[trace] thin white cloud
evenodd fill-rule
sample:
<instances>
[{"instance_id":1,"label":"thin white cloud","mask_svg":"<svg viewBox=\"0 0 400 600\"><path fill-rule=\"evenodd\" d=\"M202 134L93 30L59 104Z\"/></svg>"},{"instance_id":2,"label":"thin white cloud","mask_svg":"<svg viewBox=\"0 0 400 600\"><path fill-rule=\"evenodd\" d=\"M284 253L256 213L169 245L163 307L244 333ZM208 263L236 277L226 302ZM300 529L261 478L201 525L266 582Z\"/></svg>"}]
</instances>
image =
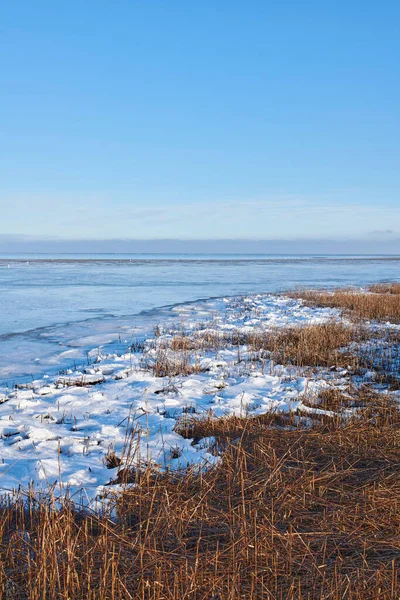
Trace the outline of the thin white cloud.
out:
<instances>
[{"instance_id":1,"label":"thin white cloud","mask_svg":"<svg viewBox=\"0 0 400 600\"><path fill-rule=\"evenodd\" d=\"M56 197L35 198L28 204L27 199L20 198L8 199L2 215L2 233L35 234L68 238L107 239L116 238L241 238L256 239L339 238L392 235L388 232L400 231L400 207L389 203L373 204L348 200L349 191L334 191L318 195L273 195L254 199L213 201L209 199L199 202L169 202L154 204L137 198L133 201L115 198L104 193L98 196L94 194L74 196L69 209L60 210L60 206L68 205L65 193L59 202Z\"/></svg>"}]
</instances>

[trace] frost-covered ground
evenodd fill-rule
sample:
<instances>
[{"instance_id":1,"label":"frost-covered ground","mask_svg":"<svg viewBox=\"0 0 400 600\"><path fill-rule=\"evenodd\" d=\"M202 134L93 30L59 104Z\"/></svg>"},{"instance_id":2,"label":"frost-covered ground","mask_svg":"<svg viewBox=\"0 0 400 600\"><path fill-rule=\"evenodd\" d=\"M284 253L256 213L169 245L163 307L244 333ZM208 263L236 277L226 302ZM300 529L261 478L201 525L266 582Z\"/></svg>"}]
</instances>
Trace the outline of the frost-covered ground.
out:
<instances>
[{"instance_id":1,"label":"frost-covered ground","mask_svg":"<svg viewBox=\"0 0 400 600\"><path fill-rule=\"evenodd\" d=\"M169 346L176 331L203 336L223 335L233 331L244 334L250 331L321 322L340 317L337 310L325 308L311 308L303 305L301 301L274 295L257 295L209 301L175 308L169 320L156 324L154 335L138 340L122 354L105 354L100 346L89 352L87 364L54 376L48 376L16 389L3 389L0 398L0 487L4 492L34 484L35 488L54 486L56 492L68 489L72 495L85 497L91 502L103 495L106 486L116 480L118 467L107 468L107 457L113 452L124 461L129 440L130 464L152 463L160 468L178 469L190 465L207 465L219 461L209 438L196 444L175 432L176 423L187 414L240 415L254 415L270 411L317 410L303 404L304 393L313 394L323 387L336 386L344 390L349 383L349 375L345 369L309 369L273 364L271 360L255 361L246 360L247 346L231 344L218 349L176 353ZM185 367L189 374L160 377L153 375L161 354L170 364L185 357Z\"/></svg>"}]
</instances>

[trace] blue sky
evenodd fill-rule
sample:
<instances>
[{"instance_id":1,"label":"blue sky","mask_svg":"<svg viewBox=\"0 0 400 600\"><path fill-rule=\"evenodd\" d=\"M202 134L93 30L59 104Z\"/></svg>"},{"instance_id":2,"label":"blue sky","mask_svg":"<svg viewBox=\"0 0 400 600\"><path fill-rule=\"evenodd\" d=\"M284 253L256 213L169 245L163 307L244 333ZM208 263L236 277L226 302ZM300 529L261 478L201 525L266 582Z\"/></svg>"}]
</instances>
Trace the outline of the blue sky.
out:
<instances>
[{"instance_id":1,"label":"blue sky","mask_svg":"<svg viewBox=\"0 0 400 600\"><path fill-rule=\"evenodd\" d=\"M86 239L128 238L365 239L400 239L400 3L395 1L307 2L154 0L12 1L0 5L0 234Z\"/></svg>"}]
</instances>

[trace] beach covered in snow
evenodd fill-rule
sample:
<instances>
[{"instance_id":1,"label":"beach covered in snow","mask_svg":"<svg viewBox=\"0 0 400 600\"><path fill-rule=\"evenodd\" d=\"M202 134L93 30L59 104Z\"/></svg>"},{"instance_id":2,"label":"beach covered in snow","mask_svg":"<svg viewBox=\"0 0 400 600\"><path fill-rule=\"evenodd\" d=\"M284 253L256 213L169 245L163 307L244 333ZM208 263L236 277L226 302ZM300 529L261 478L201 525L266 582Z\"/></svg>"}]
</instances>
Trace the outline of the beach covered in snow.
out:
<instances>
[{"instance_id":1,"label":"beach covered in snow","mask_svg":"<svg viewBox=\"0 0 400 600\"><path fill-rule=\"evenodd\" d=\"M183 434L185 421L196 416L220 417L226 415L253 416L268 412L302 414L331 412L317 403L321 390L336 388L347 394L352 386L375 385L373 368L355 372L347 368L345 360L335 364L307 365L279 359L269 346L263 346L262 340L281 331L323 323L340 323L344 328L351 325L338 309L306 305L303 300L283 295L258 294L204 301L174 307L144 335L134 337L126 343L124 352L108 352L107 347L93 345L84 364L10 388L3 387L0 393L0 489L4 494L20 488L53 489L56 494L67 492L80 501L93 503L121 486L120 470L139 468L150 464L156 469L178 470L193 467L206 468L218 462L219 452L212 438L195 439ZM368 347L368 341L359 342L359 347ZM383 325L371 324L370 328L379 329ZM383 336L380 343L384 349L385 343Z\"/></svg>"}]
</instances>

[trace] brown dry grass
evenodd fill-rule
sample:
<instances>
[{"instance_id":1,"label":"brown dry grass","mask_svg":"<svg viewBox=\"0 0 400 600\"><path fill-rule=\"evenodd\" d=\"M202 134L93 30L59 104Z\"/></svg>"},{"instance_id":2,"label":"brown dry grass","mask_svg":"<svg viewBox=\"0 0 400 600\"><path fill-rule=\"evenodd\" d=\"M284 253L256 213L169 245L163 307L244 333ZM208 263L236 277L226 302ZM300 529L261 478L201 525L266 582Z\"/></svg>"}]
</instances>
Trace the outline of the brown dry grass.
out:
<instances>
[{"instance_id":1,"label":"brown dry grass","mask_svg":"<svg viewBox=\"0 0 400 600\"><path fill-rule=\"evenodd\" d=\"M300 298L313 305L332 307L346 310L358 319L363 319L383 321L400 322L400 283L393 283L391 284L380 284L370 287L370 292L368 293L351 289L339 289L330 291L326 290L300 290L290 295Z\"/></svg>"},{"instance_id":2,"label":"brown dry grass","mask_svg":"<svg viewBox=\"0 0 400 600\"><path fill-rule=\"evenodd\" d=\"M206 423L198 423L198 434L212 434L225 445L221 463L206 473L195 472L155 474L150 470L136 473L136 485L116 499L118 520L76 512L67 504L57 512L50 504L15 501L1 507L0 584L3 598L23 600L65 599L214 600L264 599L299 600L397 598L400 593L400 459L399 412L389 396L362 398L363 409L358 417L346 423L332 418L308 427L284 428L285 418L281 415L281 426L261 418L228 418Z\"/></svg>"},{"instance_id":3,"label":"brown dry grass","mask_svg":"<svg viewBox=\"0 0 400 600\"><path fill-rule=\"evenodd\" d=\"M178 375L183 375L185 376L202 372L203 369L199 363L198 356L185 348L177 350L171 353L166 350L160 348L157 351L154 362L151 363L150 368L154 376L159 377L174 377ZM148 364L144 361L146 368L149 368Z\"/></svg>"},{"instance_id":4,"label":"brown dry grass","mask_svg":"<svg viewBox=\"0 0 400 600\"><path fill-rule=\"evenodd\" d=\"M248 343L251 350L258 351L267 351L276 364L291 364L297 366L347 366L351 358L350 354L342 351L344 347L354 340L358 340L366 336L365 332L353 326L348 326L336 321L331 321L324 323L289 327L282 329L277 329L260 334L256 332L249 336Z\"/></svg>"},{"instance_id":5,"label":"brown dry grass","mask_svg":"<svg viewBox=\"0 0 400 600\"><path fill-rule=\"evenodd\" d=\"M159 347L163 349L170 349L176 352L183 351L189 352L192 351L213 351L217 352L223 348L228 346L237 344L238 336L238 332L235 330L231 332L221 332L213 330L208 330L204 331L194 331L186 332L182 331L176 332L169 338L165 338L159 342Z\"/></svg>"},{"instance_id":6,"label":"brown dry grass","mask_svg":"<svg viewBox=\"0 0 400 600\"><path fill-rule=\"evenodd\" d=\"M279 364L291 364L295 366L346 366L355 364L355 357L349 352L343 352L344 348L353 341L367 340L370 334L362 326L348 325L333 320L328 322L299 326L293 326L265 330L257 329L251 332L244 332L236 329L224 334L218 334L213 332L188 334L179 333L168 339L164 340L151 367L155 375L160 377L190 374L200 372L199 357L204 350L217 352L223 348L237 348L236 361L255 361L268 358Z\"/></svg>"},{"instance_id":7,"label":"brown dry grass","mask_svg":"<svg viewBox=\"0 0 400 600\"><path fill-rule=\"evenodd\" d=\"M155 376L172 378L178 376L185 376L206 371L206 363L201 362L204 350L213 351L217 354L221 348L236 348L233 362L259 362L264 370L266 361L271 361L270 366L279 364L313 368L317 367L349 369L352 374L363 375L368 369L375 372L375 382L394 390L400 389L400 379L397 372L400 368L400 340L398 331L387 330L380 332L373 332L358 321L352 324L332 320L322 323L265 330L258 329L245 333L237 329L223 335L216 335L212 332L203 340L204 335L179 333L164 341L164 345L159 348L152 363L143 362L144 368L150 368ZM364 341L369 343L363 346Z\"/></svg>"},{"instance_id":8,"label":"brown dry grass","mask_svg":"<svg viewBox=\"0 0 400 600\"><path fill-rule=\"evenodd\" d=\"M382 294L391 294L400 295L400 283L394 282L390 283L384 283L372 285L369 288L370 291L375 293Z\"/></svg>"}]
</instances>

